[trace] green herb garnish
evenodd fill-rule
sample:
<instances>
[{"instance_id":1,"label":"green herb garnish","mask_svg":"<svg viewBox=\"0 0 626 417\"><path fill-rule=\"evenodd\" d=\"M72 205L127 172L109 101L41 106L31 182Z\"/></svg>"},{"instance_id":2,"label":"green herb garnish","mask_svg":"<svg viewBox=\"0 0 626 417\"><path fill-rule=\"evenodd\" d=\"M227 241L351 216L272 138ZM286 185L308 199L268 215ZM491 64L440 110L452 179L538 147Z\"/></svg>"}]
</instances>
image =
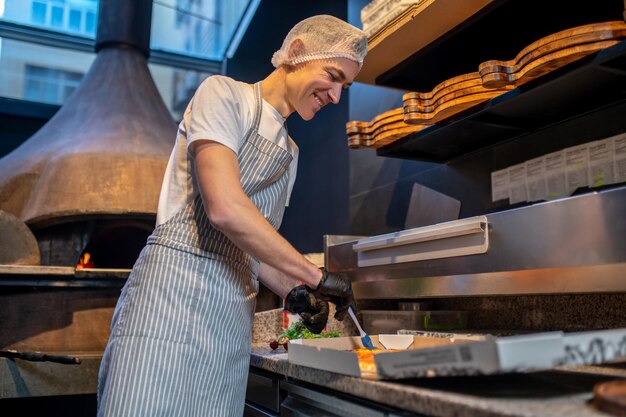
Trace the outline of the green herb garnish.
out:
<instances>
[{"instance_id":1,"label":"green herb garnish","mask_svg":"<svg viewBox=\"0 0 626 417\"><path fill-rule=\"evenodd\" d=\"M308 339L325 338L340 337L341 335L339 331L324 331L319 334L312 333L300 322L295 322L287 329L277 336L278 341L281 341L281 339L293 340L294 339Z\"/></svg>"}]
</instances>

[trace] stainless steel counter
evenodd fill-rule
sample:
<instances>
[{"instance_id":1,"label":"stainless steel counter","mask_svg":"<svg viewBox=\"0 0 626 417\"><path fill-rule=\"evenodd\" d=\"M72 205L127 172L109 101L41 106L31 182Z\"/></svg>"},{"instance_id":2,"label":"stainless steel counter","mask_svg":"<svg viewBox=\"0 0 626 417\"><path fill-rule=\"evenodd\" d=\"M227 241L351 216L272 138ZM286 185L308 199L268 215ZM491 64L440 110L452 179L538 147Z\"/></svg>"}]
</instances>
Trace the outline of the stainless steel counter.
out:
<instances>
[{"instance_id":1,"label":"stainless steel counter","mask_svg":"<svg viewBox=\"0 0 626 417\"><path fill-rule=\"evenodd\" d=\"M595 410L587 403L592 397L592 388L597 383L616 378L626 378L626 363L603 366L590 366L571 368L557 368L551 371L518 374L470 377L428 378L397 381L380 381L361 379L291 364L284 350L274 352L265 344L254 344L252 350L250 367L281 374L290 380L302 381L402 410L438 417L519 417L560 417L607 417L604 413Z\"/></svg>"}]
</instances>

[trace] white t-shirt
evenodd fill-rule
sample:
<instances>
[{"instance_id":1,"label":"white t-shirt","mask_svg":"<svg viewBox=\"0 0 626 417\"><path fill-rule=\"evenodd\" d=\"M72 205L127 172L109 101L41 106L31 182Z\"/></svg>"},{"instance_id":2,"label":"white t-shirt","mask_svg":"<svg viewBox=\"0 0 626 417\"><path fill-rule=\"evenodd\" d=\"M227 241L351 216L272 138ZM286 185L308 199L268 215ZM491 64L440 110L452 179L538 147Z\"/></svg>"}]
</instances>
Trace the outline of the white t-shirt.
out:
<instances>
[{"instance_id":1,"label":"white t-shirt","mask_svg":"<svg viewBox=\"0 0 626 417\"><path fill-rule=\"evenodd\" d=\"M251 127L254 120L256 106L253 86L224 76L216 75L209 77L200 85L186 109L182 120L179 125L175 146L168 162L160 194L157 215L157 225L165 222L189 202L194 200L199 192L192 163L192 156L188 154L188 146L195 140L210 140L218 142L238 153L245 135ZM290 138L284 125L284 120L280 113L267 102L262 100L263 109L259 126L259 134L291 153L293 159L289 167L289 178L287 204L288 205L297 170L298 148L294 141Z\"/></svg>"}]
</instances>

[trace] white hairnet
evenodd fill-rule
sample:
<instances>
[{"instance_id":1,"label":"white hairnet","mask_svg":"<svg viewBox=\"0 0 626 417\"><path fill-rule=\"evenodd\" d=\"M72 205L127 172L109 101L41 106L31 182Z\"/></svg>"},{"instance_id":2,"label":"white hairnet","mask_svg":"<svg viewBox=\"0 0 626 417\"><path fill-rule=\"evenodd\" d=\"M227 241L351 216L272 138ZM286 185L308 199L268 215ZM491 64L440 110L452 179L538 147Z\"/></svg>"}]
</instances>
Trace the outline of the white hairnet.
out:
<instances>
[{"instance_id":1,"label":"white hairnet","mask_svg":"<svg viewBox=\"0 0 626 417\"><path fill-rule=\"evenodd\" d=\"M307 18L295 25L287 35L280 50L275 52L271 61L276 68L284 64L293 65L317 59L334 58L347 58L357 62L360 69L367 51L367 37L363 31L333 16L327 15L318 15ZM303 48L296 50L295 56L289 56L289 47L295 39L300 39L303 44Z\"/></svg>"}]
</instances>

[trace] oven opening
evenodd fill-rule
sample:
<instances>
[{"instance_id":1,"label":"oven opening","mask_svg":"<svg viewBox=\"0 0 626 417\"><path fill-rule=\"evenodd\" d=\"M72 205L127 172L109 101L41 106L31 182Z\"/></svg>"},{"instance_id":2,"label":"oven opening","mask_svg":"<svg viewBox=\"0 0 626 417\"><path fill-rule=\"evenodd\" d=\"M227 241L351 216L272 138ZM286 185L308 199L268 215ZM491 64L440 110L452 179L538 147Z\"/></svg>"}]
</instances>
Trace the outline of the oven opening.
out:
<instances>
[{"instance_id":1,"label":"oven opening","mask_svg":"<svg viewBox=\"0 0 626 417\"><path fill-rule=\"evenodd\" d=\"M77 268L101 268L128 269L132 268L154 227L141 222L127 221L125 222L117 222L113 224L104 225L95 230L88 243L85 247L77 263Z\"/></svg>"},{"instance_id":2,"label":"oven opening","mask_svg":"<svg viewBox=\"0 0 626 417\"><path fill-rule=\"evenodd\" d=\"M33 230L41 255L41 265L79 267L80 262L84 268L130 269L144 246L148 237L154 229L154 218L135 218L117 219L101 216L90 219L53 224L45 227Z\"/></svg>"}]
</instances>

